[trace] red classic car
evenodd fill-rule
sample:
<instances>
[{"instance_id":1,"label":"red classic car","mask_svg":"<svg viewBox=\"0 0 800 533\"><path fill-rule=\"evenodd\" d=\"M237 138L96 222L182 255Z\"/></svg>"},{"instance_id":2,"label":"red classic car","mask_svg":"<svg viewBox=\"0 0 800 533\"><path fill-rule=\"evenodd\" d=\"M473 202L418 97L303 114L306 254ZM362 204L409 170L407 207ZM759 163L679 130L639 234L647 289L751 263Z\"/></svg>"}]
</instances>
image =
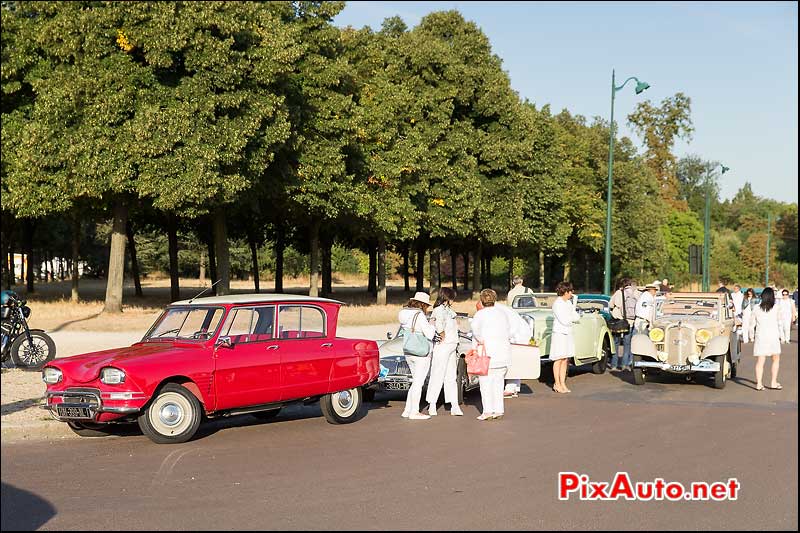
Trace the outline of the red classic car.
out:
<instances>
[{"instance_id":1,"label":"red classic car","mask_svg":"<svg viewBox=\"0 0 800 533\"><path fill-rule=\"evenodd\" d=\"M109 424L137 421L143 433L156 443L176 443L188 441L195 433L204 415L209 418L247 413L263 418L273 418L284 404L300 401L307 403L320 400L323 415L330 423L349 423L360 418L364 411L362 387L374 381L379 373L379 350L374 340L336 338L337 316L342 302L302 296L249 294L200 298L172 303L160 316L141 341L129 347L102 351L54 360L42 369L43 380L47 385L45 406L57 420L66 422L79 435L95 435Z\"/></svg>"}]
</instances>

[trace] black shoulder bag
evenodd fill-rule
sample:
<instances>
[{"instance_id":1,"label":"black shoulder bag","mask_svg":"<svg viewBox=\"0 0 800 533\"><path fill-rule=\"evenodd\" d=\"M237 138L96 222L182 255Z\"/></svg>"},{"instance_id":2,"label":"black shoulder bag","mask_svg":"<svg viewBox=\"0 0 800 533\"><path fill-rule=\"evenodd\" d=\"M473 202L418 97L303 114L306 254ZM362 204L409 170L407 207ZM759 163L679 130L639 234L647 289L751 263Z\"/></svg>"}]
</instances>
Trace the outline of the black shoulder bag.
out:
<instances>
[{"instance_id":1,"label":"black shoulder bag","mask_svg":"<svg viewBox=\"0 0 800 533\"><path fill-rule=\"evenodd\" d=\"M611 333L615 335L626 335L630 330L630 325L627 319L626 314L626 308L624 292L624 288L621 289L622 301L622 310L623 318L619 319L613 318L608 322L608 326Z\"/></svg>"}]
</instances>

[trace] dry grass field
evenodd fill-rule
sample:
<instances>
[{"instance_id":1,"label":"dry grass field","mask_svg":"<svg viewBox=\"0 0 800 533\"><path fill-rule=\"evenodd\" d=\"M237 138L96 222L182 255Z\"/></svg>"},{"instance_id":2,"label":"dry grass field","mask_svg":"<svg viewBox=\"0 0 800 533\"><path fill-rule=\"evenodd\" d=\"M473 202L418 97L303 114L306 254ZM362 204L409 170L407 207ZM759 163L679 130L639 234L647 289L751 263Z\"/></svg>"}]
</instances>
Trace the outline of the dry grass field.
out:
<instances>
[{"instance_id":1,"label":"dry grass field","mask_svg":"<svg viewBox=\"0 0 800 533\"><path fill-rule=\"evenodd\" d=\"M70 281L38 283L34 293L27 295L24 286L17 285L13 289L27 299L32 309L30 326L51 331L145 331L170 301L169 279L142 280L144 297L135 297L131 280L126 280L123 295L123 314L114 316L102 313L105 294L105 280L84 279L80 285L81 302L75 303L70 302ZM387 305L379 306L374 304L374 296L367 293L363 278L347 278L337 277L330 297L347 303L340 311L340 326L358 326L393 323L397 318L397 314L414 290L409 293L404 291L402 279L390 281L387 285ZM180 299L191 298L210 285L208 281L203 285L196 279L180 279ZM285 293L308 294L308 278L286 279L284 285ZM473 314L475 310L475 301L470 299L471 295L461 291L455 307L457 311ZM232 294L254 293L253 281L231 281ZM272 292L275 288L273 282L261 282L261 292Z\"/></svg>"}]
</instances>

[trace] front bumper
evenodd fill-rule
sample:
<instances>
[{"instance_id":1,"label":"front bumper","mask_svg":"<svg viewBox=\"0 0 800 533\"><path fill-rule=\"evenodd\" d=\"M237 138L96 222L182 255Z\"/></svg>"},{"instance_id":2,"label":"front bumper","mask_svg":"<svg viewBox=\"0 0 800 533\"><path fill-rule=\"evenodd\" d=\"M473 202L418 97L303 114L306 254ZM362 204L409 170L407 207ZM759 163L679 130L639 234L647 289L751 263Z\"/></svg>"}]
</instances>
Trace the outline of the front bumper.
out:
<instances>
[{"instance_id":1,"label":"front bumper","mask_svg":"<svg viewBox=\"0 0 800 533\"><path fill-rule=\"evenodd\" d=\"M53 418L60 421L77 420L83 420L97 422L107 422L139 412L146 401L145 395L140 392L130 392L126 391L114 392L107 392L91 388L70 388L62 391L47 391L45 397L47 403L40 408L48 410Z\"/></svg>"},{"instance_id":2,"label":"front bumper","mask_svg":"<svg viewBox=\"0 0 800 533\"><path fill-rule=\"evenodd\" d=\"M666 362L644 361L633 361L634 368L653 368L673 373L684 374L695 372L718 372L720 368L719 362L704 359L694 363L688 363L680 365L674 365Z\"/></svg>"}]
</instances>

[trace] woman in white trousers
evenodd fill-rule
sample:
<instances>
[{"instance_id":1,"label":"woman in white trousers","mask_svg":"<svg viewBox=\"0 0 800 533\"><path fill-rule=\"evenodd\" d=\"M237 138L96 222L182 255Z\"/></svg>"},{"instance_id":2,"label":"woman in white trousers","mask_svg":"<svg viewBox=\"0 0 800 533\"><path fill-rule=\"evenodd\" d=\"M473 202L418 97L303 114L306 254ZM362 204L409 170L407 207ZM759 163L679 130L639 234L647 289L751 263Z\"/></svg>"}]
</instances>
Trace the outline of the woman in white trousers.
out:
<instances>
[{"instance_id":1,"label":"woman in white trousers","mask_svg":"<svg viewBox=\"0 0 800 533\"><path fill-rule=\"evenodd\" d=\"M753 319L753 311L755 296L753 289L747 289L742 304L742 339L744 343L748 343L754 341L755 326L755 322Z\"/></svg>"},{"instance_id":2,"label":"woman in white trousers","mask_svg":"<svg viewBox=\"0 0 800 533\"><path fill-rule=\"evenodd\" d=\"M779 330L781 342L789 344L790 340L791 327L796 317L796 312L794 302L790 297L788 289L782 289L782 298L776 302L779 312Z\"/></svg>"},{"instance_id":3,"label":"woman in white trousers","mask_svg":"<svg viewBox=\"0 0 800 533\"><path fill-rule=\"evenodd\" d=\"M428 412L430 416L437 416L436 403L443 388L445 402L451 405L451 416L462 416L463 414L458 403L457 368L458 359L457 348L459 340L456 313L451 307L455 297L455 290L444 286L439 292L432 314L432 321L440 340L434 344L431 366L426 398L429 404Z\"/></svg>"},{"instance_id":4,"label":"woman in white trousers","mask_svg":"<svg viewBox=\"0 0 800 533\"><path fill-rule=\"evenodd\" d=\"M473 346L481 353L479 345L483 345L483 350L490 359L488 376L479 376L482 406L482 414L477 417L478 420L500 419L504 414L504 402L503 393L506 373L511 362L511 343L512 331L511 324L503 310L494 306L498 295L491 289L484 289L480 294L480 301L484 308L476 312L472 322L473 340Z\"/></svg>"},{"instance_id":5,"label":"woman in white trousers","mask_svg":"<svg viewBox=\"0 0 800 533\"><path fill-rule=\"evenodd\" d=\"M419 409L424 383L427 376L431 361L431 356L429 352L426 356L420 356L406 355L406 360L412 373L412 384L408 392L404 410L401 416L413 420L421 420L430 419L429 415L420 413ZM422 333L427 339L432 340L435 334L435 329L428 321L425 314L430 305L430 296L423 292L417 292L409 301L406 306L399 312L398 319L405 335L414 332Z\"/></svg>"}]
</instances>

